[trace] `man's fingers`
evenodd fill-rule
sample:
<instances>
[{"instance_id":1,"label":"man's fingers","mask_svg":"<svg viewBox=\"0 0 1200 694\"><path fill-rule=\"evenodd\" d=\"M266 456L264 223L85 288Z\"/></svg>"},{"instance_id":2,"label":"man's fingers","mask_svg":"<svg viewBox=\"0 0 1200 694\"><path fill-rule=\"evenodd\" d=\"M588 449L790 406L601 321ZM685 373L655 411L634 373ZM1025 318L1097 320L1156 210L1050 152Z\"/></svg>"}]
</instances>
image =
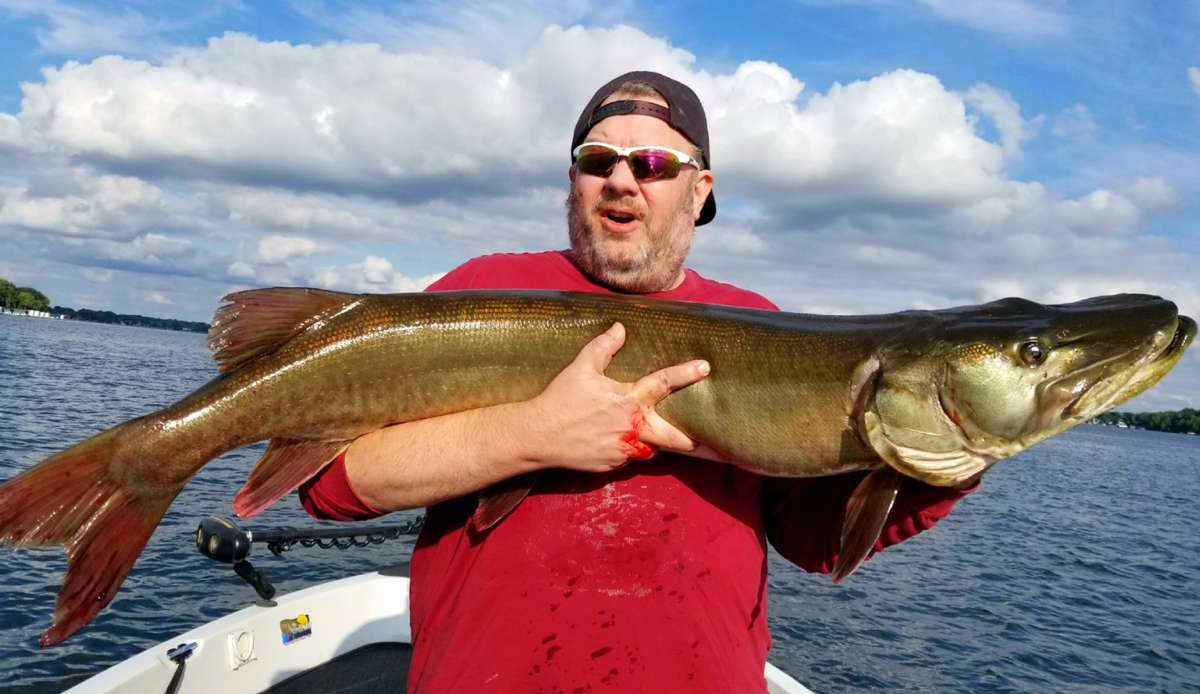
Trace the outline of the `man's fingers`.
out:
<instances>
[{"instance_id":1,"label":"man's fingers","mask_svg":"<svg viewBox=\"0 0 1200 694\"><path fill-rule=\"evenodd\" d=\"M613 357L624 344L625 336L625 330L622 324L618 322L613 324L610 328L587 343L576 356L575 363L585 365L599 373L603 373L609 365Z\"/></svg>"},{"instance_id":2,"label":"man's fingers","mask_svg":"<svg viewBox=\"0 0 1200 694\"><path fill-rule=\"evenodd\" d=\"M703 360L695 360L685 363L665 368L647 375L635 383L631 391L631 396L639 403L646 406L653 406L674 391L699 381L706 377L709 372L709 364Z\"/></svg>"},{"instance_id":3,"label":"man's fingers","mask_svg":"<svg viewBox=\"0 0 1200 694\"><path fill-rule=\"evenodd\" d=\"M651 409L645 416L645 424L641 429L639 437L641 441L654 447L679 451L688 452L695 448L694 442L687 436Z\"/></svg>"},{"instance_id":4,"label":"man's fingers","mask_svg":"<svg viewBox=\"0 0 1200 694\"><path fill-rule=\"evenodd\" d=\"M654 410L654 406L665 397L674 391L700 381L708 375L710 370L709 364L703 360L696 360L665 368L647 375L634 384L629 395L643 408L644 422L636 432L640 441L655 447L683 451L691 451L695 446L694 442L682 432L664 419Z\"/></svg>"}]
</instances>

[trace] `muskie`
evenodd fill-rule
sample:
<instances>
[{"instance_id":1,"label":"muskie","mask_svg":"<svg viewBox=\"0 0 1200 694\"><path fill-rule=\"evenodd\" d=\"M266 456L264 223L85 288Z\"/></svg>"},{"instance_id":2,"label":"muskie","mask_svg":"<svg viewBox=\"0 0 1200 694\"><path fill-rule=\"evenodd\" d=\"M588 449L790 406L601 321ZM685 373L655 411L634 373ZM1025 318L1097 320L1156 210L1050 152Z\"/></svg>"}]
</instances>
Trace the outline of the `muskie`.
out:
<instances>
[{"instance_id":1,"label":"muskie","mask_svg":"<svg viewBox=\"0 0 1200 694\"><path fill-rule=\"evenodd\" d=\"M966 485L996 462L1117 405L1152 386L1177 363L1195 336L1197 325L1164 299L1140 295L1109 296L1051 307L1015 298L972 307L848 317L778 313L616 296L546 292L463 292L359 296L317 290L276 288L233 293L217 312L208 338L221 374L167 409L128 421L56 455L0 486L0 541L14 547L64 544L70 560L52 625L41 637L43 646L58 643L82 627L108 604L175 496L203 465L226 451L268 438L272 442L233 504L240 516L256 515L320 470L357 437L391 424L534 397L597 335L621 320L629 337L606 373L630 382L654 370L700 357L711 363L711 377L668 396L657 408L664 418L735 465L767 476L824 476L872 468L848 503L836 580L848 575L865 557L885 522L903 474L939 487ZM479 517L492 524L518 503L523 493L482 494Z\"/></svg>"}]
</instances>

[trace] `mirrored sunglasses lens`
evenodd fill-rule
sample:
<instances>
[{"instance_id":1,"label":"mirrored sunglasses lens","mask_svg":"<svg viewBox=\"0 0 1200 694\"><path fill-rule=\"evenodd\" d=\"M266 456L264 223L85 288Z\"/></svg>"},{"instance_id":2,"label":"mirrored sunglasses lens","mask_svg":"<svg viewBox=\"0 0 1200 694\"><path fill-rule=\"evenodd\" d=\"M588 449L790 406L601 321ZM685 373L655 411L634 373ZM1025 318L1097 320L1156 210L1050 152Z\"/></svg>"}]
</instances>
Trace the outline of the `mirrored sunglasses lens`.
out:
<instances>
[{"instance_id":1,"label":"mirrored sunglasses lens","mask_svg":"<svg viewBox=\"0 0 1200 694\"><path fill-rule=\"evenodd\" d=\"M629 158L631 167L636 178L643 180L653 180L674 178L680 172L681 164L677 157L669 152L661 150L641 150L631 154Z\"/></svg>"},{"instance_id":2,"label":"mirrored sunglasses lens","mask_svg":"<svg viewBox=\"0 0 1200 694\"><path fill-rule=\"evenodd\" d=\"M580 151L576 158L576 165L578 170L586 174L605 177L611 174L618 159L617 152L601 147L586 147Z\"/></svg>"}]
</instances>

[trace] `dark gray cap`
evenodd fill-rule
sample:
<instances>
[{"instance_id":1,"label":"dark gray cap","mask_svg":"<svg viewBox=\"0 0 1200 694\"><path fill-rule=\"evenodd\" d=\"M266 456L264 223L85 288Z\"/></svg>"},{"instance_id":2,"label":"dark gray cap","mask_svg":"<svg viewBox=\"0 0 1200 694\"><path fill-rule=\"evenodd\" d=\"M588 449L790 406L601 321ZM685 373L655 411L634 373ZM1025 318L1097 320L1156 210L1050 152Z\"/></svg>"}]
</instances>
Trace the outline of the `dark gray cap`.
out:
<instances>
[{"instance_id":1,"label":"dark gray cap","mask_svg":"<svg viewBox=\"0 0 1200 694\"><path fill-rule=\"evenodd\" d=\"M711 157L706 117L698 97L692 89L678 81L656 72L646 71L632 71L617 77L600 88L584 108L576 124L570 149L571 153L581 143L594 125L605 118L616 115L640 114L659 118L667 123L700 149L702 162L705 168L711 169ZM662 94L668 105L666 109L649 102L633 100L615 102L601 106L602 102L626 82L641 82L651 85ZM716 211L715 195L710 191L695 225L705 225L714 218Z\"/></svg>"}]
</instances>

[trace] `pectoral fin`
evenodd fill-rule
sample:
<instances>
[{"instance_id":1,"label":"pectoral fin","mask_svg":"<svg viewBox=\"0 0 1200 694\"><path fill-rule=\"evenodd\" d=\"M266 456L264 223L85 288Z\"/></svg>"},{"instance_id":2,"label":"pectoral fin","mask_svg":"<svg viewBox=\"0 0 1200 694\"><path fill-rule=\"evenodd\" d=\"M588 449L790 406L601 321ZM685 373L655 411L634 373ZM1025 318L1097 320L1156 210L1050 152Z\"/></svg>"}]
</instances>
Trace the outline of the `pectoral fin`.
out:
<instances>
[{"instance_id":1,"label":"pectoral fin","mask_svg":"<svg viewBox=\"0 0 1200 694\"><path fill-rule=\"evenodd\" d=\"M832 573L833 582L838 583L856 570L866 559L881 533L898 493L903 477L891 467L885 465L870 473L857 487L848 501L842 528L841 541L838 558Z\"/></svg>"},{"instance_id":2,"label":"pectoral fin","mask_svg":"<svg viewBox=\"0 0 1200 694\"><path fill-rule=\"evenodd\" d=\"M537 479L537 472L508 479L480 492L477 507L472 519L473 529L477 532L484 532L490 529L512 512L528 495Z\"/></svg>"}]
</instances>

